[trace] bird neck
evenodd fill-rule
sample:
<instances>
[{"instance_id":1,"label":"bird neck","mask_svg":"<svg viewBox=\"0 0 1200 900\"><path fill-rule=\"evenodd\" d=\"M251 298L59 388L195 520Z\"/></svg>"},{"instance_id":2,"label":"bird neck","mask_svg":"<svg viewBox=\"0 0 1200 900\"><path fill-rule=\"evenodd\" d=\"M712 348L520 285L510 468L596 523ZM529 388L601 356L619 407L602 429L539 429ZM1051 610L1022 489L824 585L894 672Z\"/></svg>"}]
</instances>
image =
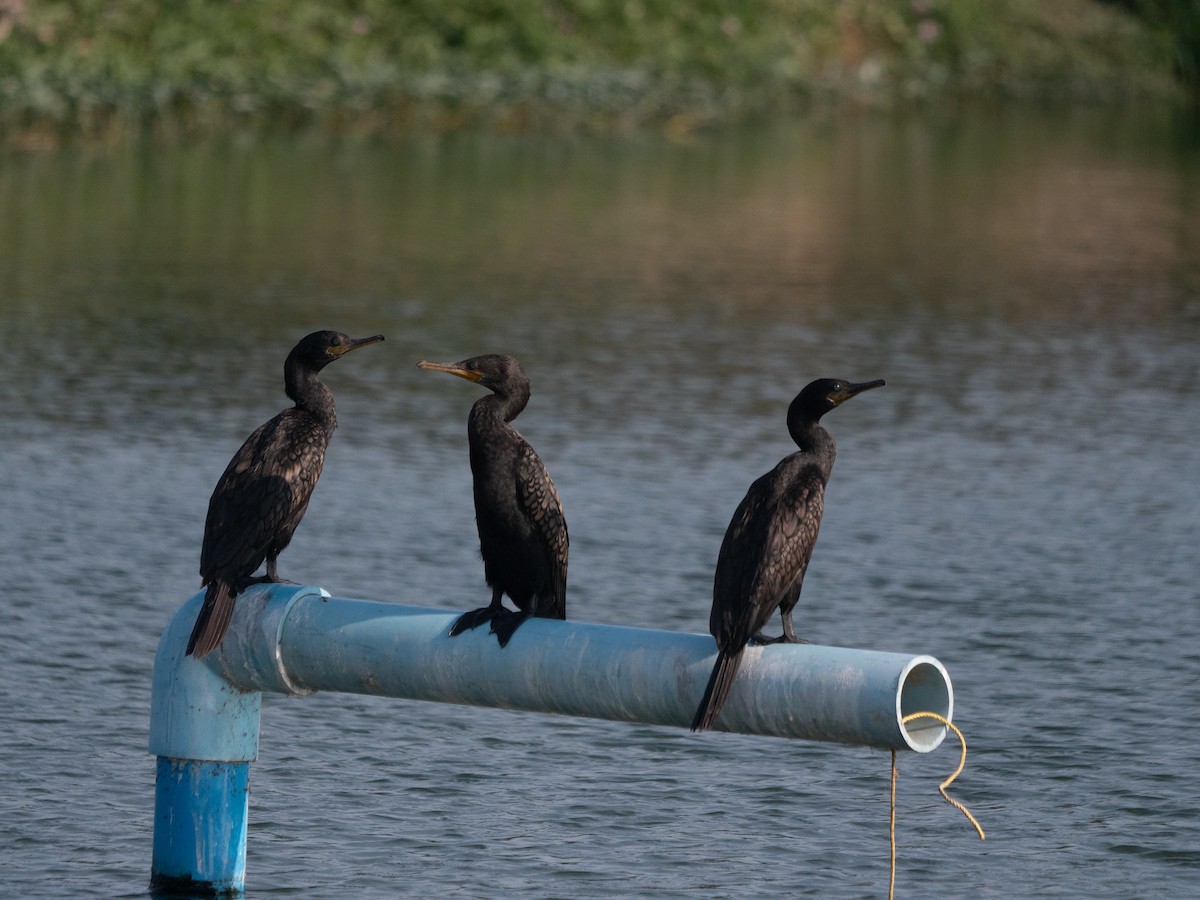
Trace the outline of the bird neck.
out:
<instances>
[{"instance_id":1,"label":"bird neck","mask_svg":"<svg viewBox=\"0 0 1200 900\"><path fill-rule=\"evenodd\" d=\"M335 406L332 393L328 387L320 381L315 371L294 365L287 365L285 369L285 389L287 396L295 402L296 408L307 412L319 421L331 432L336 428L337 423Z\"/></svg>"},{"instance_id":2,"label":"bird neck","mask_svg":"<svg viewBox=\"0 0 1200 900\"><path fill-rule=\"evenodd\" d=\"M828 455L831 461L836 451L835 443L831 434L819 424L818 420L806 417L788 421L789 432L792 438L802 452L821 457Z\"/></svg>"},{"instance_id":3,"label":"bird neck","mask_svg":"<svg viewBox=\"0 0 1200 900\"><path fill-rule=\"evenodd\" d=\"M473 407L473 413L477 416L484 416L493 417L507 423L515 419L526 406L530 397L530 389L528 384L520 385L511 393L493 393L477 400Z\"/></svg>"}]
</instances>

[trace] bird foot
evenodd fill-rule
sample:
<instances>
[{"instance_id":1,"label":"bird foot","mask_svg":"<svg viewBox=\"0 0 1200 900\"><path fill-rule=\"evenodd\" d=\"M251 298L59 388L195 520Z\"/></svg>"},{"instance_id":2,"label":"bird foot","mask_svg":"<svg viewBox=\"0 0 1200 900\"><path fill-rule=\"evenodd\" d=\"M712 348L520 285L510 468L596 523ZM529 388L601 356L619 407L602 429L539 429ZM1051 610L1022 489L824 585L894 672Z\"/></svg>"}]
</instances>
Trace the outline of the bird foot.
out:
<instances>
[{"instance_id":1,"label":"bird foot","mask_svg":"<svg viewBox=\"0 0 1200 900\"><path fill-rule=\"evenodd\" d=\"M811 644L813 641L784 634L774 637L768 637L761 633L751 637L747 643L757 646L765 646L775 644Z\"/></svg>"},{"instance_id":2,"label":"bird foot","mask_svg":"<svg viewBox=\"0 0 1200 900\"><path fill-rule=\"evenodd\" d=\"M503 607L487 606L464 613L456 620L449 632L449 636L453 637L493 620L497 617L503 615L507 612Z\"/></svg>"},{"instance_id":3,"label":"bird foot","mask_svg":"<svg viewBox=\"0 0 1200 900\"><path fill-rule=\"evenodd\" d=\"M272 577L268 575L254 576L246 579L242 585L242 590L249 586L261 584L276 584L297 585L298 583L276 577Z\"/></svg>"},{"instance_id":4,"label":"bird foot","mask_svg":"<svg viewBox=\"0 0 1200 900\"><path fill-rule=\"evenodd\" d=\"M511 612L507 611L493 618L490 633L496 635L500 648L505 648L520 625L533 615L528 612Z\"/></svg>"}]
</instances>

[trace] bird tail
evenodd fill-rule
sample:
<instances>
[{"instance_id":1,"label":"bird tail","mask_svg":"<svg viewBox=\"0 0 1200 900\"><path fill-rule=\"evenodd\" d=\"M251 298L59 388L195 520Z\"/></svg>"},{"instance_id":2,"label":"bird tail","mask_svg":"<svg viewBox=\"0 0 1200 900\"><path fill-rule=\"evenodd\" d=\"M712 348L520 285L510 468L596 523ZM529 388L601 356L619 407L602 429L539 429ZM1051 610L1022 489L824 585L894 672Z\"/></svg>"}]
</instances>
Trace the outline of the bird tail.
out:
<instances>
[{"instance_id":1,"label":"bird tail","mask_svg":"<svg viewBox=\"0 0 1200 900\"><path fill-rule=\"evenodd\" d=\"M202 658L220 645L232 616L236 595L228 584L220 580L214 580L208 586L203 604L190 637L185 655L192 655L197 659Z\"/></svg>"},{"instance_id":2,"label":"bird tail","mask_svg":"<svg viewBox=\"0 0 1200 900\"><path fill-rule=\"evenodd\" d=\"M720 650L715 664L691 726L692 731L708 730L713 725L729 695L741 661L742 647L732 654L724 650Z\"/></svg>"}]
</instances>

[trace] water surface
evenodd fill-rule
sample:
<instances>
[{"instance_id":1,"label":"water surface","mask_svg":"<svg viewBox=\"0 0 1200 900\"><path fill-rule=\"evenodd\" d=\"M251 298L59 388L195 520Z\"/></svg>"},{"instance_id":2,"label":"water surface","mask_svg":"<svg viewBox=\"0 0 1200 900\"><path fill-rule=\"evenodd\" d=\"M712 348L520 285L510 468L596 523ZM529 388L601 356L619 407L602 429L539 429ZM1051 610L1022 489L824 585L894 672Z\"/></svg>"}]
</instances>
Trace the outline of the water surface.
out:
<instances>
[{"instance_id":1,"label":"water surface","mask_svg":"<svg viewBox=\"0 0 1200 900\"><path fill-rule=\"evenodd\" d=\"M474 529L464 430L475 387L413 368L416 360L508 351L524 361L535 395L518 424L552 470L571 526L570 616L583 620L705 632L715 556L728 518L750 482L791 450L783 420L788 401L811 378L888 379L825 420L840 445L821 534L796 618L800 633L822 643L937 655L949 668L971 755L955 791L989 830L984 844L935 790L957 760L954 749L900 757L898 893L943 896L1190 896L1200 869L1200 755L1191 732L1200 682L1195 548L1200 542L1200 156L1195 135L1165 116L1095 111L978 113L950 119L834 118L673 141L651 135L592 140L467 135L368 145L299 138L3 157L0 171L0 312L5 329L0 548L8 589L0 641L0 866L14 896L143 895L149 872L154 762L145 751L151 664L162 625L193 590L210 488L245 434L282 407L281 360L299 335L324 326L388 339L326 371L342 420L321 482L280 574L342 595L464 609L486 600ZM887 754L878 751L361 697L265 698L260 758L253 770L247 896L696 896L881 896L887 889Z\"/></svg>"}]
</instances>

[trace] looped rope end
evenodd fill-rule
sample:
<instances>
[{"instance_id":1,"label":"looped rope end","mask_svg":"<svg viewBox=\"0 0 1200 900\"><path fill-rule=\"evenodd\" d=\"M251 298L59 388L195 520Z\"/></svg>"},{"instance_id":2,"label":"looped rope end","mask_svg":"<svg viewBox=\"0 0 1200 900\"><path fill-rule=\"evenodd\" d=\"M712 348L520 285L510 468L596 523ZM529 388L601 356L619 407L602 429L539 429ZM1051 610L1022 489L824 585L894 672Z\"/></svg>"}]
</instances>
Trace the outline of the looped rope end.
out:
<instances>
[{"instance_id":1,"label":"looped rope end","mask_svg":"<svg viewBox=\"0 0 1200 900\"><path fill-rule=\"evenodd\" d=\"M965 739L960 731L956 726L943 716L933 712L923 711L906 715L901 721L903 725L917 718L933 718L941 724L953 731L960 743L961 750L959 763L954 772L939 785L939 790L945 800L965 815L974 827L978 833L980 840L986 839L984 831L978 822L965 805L949 796L946 789L962 772L965 767L967 749Z\"/></svg>"},{"instance_id":2,"label":"looped rope end","mask_svg":"<svg viewBox=\"0 0 1200 900\"><path fill-rule=\"evenodd\" d=\"M902 718L901 725L918 718L932 718L955 733L960 743L961 751L959 763L954 772L939 785L939 791L946 801L965 815L977 831L981 841L985 839L984 831L978 822L965 805L949 796L946 789L962 772L965 766L966 752L966 742L960 730L941 714L925 711L910 714ZM895 830L897 769L895 748L891 752L891 797L890 820L890 873L888 897L892 900L894 893L896 870L896 849Z\"/></svg>"}]
</instances>

